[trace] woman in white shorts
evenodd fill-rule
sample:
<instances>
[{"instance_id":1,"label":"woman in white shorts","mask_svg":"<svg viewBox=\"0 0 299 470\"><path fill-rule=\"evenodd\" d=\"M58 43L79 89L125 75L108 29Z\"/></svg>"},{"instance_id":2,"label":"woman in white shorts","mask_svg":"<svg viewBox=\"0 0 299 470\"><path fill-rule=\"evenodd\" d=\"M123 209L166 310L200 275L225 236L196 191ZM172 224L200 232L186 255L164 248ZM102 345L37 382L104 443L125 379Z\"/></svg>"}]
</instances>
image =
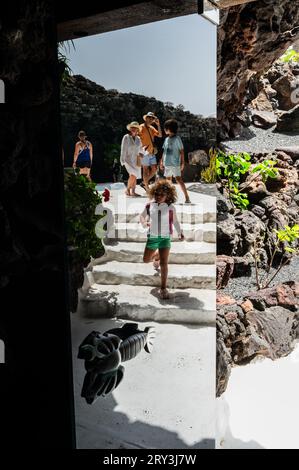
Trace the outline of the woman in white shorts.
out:
<instances>
[{"instance_id":1,"label":"woman in white shorts","mask_svg":"<svg viewBox=\"0 0 299 470\"><path fill-rule=\"evenodd\" d=\"M142 145L140 137L138 136L139 126L138 122L134 121L127 125L129 133L125 135L122 140L121 147L121 153L120 160L121 164L125 166L126 169L129 174L129 177L125 194L128 196L140 196L135 192L137 180L141 178L141 167L138 163L138 157L142 158Z\"/></svg>"}]
</instances>

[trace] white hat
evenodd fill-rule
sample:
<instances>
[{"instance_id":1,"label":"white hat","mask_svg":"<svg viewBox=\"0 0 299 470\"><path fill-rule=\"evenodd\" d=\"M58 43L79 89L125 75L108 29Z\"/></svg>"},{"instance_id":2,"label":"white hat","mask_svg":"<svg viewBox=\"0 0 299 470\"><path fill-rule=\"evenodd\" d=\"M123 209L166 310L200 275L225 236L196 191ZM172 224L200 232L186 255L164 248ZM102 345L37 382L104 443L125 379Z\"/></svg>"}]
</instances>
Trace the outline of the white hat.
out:
<instances>
[{"instance_id":1,"label":"white hat","mask_svg":"<svg viewBox=\"0 0 299 470\"><path fill-rule=\"evenodd\" d=\"M144 121L145 121L147 117L151 117L155 119L157 119L157 118L153 112L148 112L147 114L143 116Z\"/></svg>"}]
</instances>

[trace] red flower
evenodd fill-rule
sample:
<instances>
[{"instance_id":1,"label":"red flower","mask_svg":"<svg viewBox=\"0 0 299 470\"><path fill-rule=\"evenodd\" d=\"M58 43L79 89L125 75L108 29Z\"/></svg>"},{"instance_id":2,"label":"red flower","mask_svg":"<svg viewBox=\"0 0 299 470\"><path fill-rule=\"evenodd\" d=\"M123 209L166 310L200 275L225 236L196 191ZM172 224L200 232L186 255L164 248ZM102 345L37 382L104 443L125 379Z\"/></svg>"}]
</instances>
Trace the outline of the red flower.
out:
<instances>
[{"instance_id":1,"label":"red flower","mask_svg":"<svg viewBox=\"0 0 299 470\"><path fill-rule=\"evenodd\" d=\"M110 198L110 192L106 187L105 190L104 189L102 196L103 194L104 202L108 202Z\"/></svg>"}]
</instances>

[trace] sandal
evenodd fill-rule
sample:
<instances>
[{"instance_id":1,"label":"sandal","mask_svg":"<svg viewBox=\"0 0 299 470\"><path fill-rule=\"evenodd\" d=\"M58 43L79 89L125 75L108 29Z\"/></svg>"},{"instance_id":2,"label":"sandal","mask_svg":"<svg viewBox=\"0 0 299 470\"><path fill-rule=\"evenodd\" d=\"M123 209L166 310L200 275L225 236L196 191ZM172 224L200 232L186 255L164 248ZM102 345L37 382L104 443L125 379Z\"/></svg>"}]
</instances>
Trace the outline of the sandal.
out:
<instances>
[{"instance_id":1,"label":"sandal","mask_svg":"<svg viewBox=\"0 0 299 470\"><path fill-rule=\"evenodd\" d=\"M125 194L126 196L130 197L131 195L129 191L127 190L126 189Z\"/></svg>"},{"instance_id":2,"label":"sandal","mask_svg":"<svg viewBox=\"0 0 299 470\"><path fill-rule=\"evenodd\" d=\"M159 292L161 299L169 299L170 297L170 295L167 289L165 288L162 289L162 287Z\"/></svg>"}]
</instances>

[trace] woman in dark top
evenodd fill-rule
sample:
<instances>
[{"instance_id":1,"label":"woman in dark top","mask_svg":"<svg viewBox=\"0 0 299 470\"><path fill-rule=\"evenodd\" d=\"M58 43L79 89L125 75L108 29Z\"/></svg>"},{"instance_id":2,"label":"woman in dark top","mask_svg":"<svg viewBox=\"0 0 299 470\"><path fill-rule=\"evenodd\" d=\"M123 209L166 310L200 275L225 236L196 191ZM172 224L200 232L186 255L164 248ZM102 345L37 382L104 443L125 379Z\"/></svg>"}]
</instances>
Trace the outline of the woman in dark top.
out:
<instances>
[{"instance_id":1,"label":"woman in dark top","mask_svg":"<svg viewBox=\"0 0 299 470\"><path fill-rule=\"evenodd\" d=\"M93 148L91 143L87 139L86 133L84 131L80 131L78 135L79 141L76 143L75 148L73 163L73 168L80 168L80 174L85 175L90 181L90 171L92 163L93 155Z\"/></svg>"}]
</instances>

